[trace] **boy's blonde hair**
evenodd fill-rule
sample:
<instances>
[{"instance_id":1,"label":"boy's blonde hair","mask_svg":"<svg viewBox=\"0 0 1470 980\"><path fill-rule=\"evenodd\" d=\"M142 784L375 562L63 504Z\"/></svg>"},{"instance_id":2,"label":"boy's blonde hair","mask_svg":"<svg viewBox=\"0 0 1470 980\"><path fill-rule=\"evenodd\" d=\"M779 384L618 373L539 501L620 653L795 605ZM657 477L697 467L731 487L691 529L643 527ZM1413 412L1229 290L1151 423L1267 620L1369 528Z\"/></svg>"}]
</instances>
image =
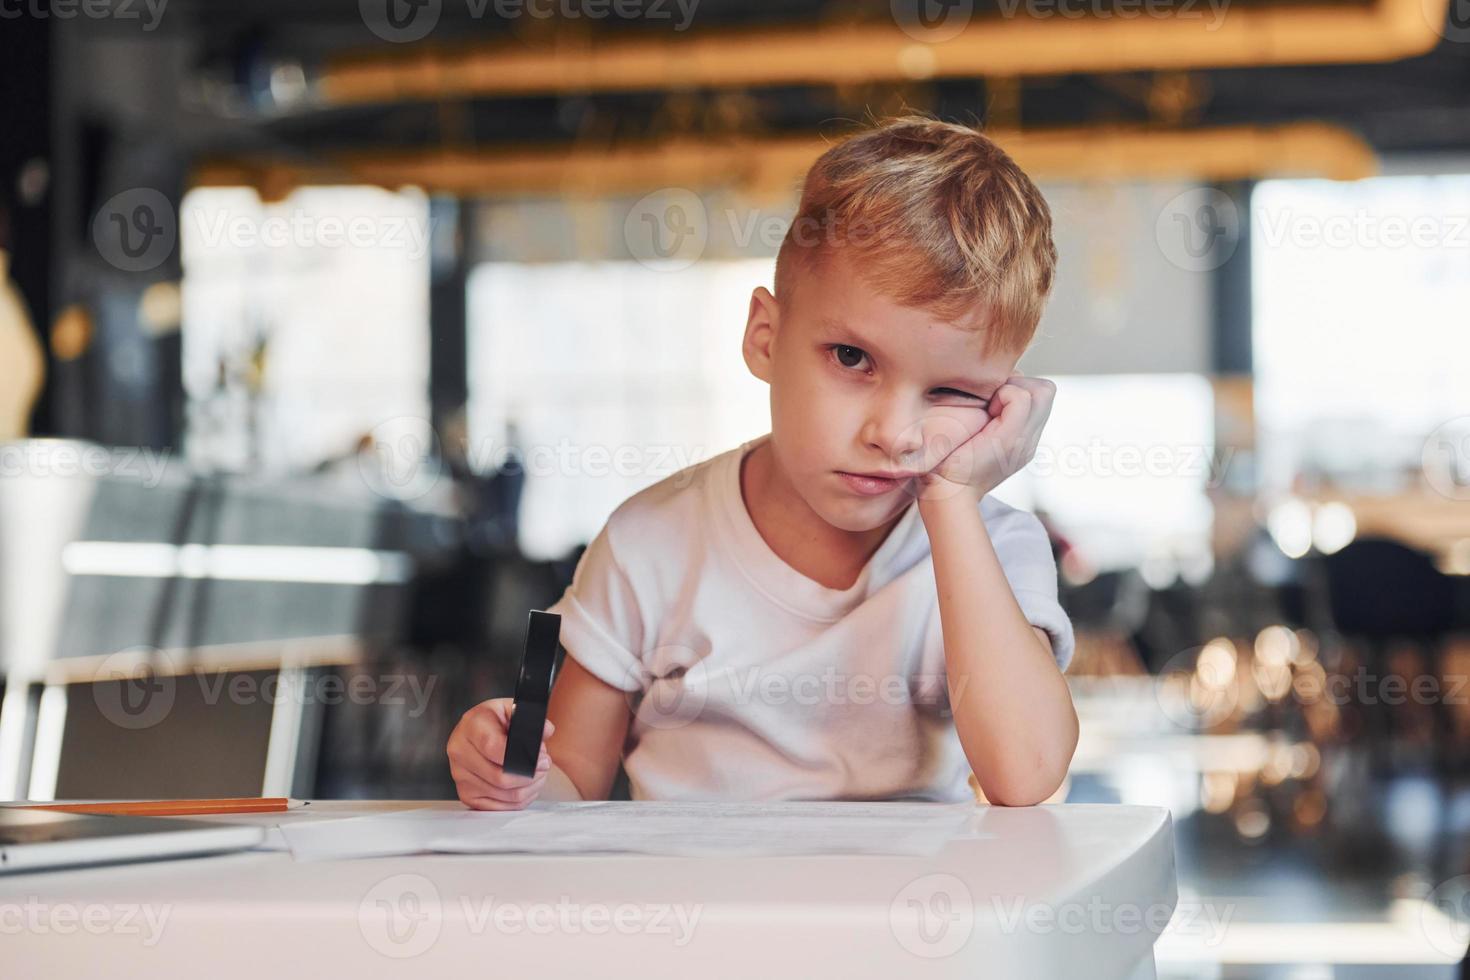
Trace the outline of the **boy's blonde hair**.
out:
<instances>
[{"instance_id":1,"label":"boy's blonde hair","mask_svg":"<svg viewBox=\"0 0 1470 980\"><path fill-rule=\"evenodd\" d=\"M807 173L797 213L778 252L775 280L776 298L783 301L791 294L799 270L811 268L831 246L848 248L863 279L883 294L904 305L927 309L946 319L958 319L979 307L986 311L986 351L1023 351L1032 339L1053 281L1057 257L1051 234L1051 212L1037 187L998 145L976 129L919 116L902 116L842 141L822 154Z\"/></svg>"}]
</instances>

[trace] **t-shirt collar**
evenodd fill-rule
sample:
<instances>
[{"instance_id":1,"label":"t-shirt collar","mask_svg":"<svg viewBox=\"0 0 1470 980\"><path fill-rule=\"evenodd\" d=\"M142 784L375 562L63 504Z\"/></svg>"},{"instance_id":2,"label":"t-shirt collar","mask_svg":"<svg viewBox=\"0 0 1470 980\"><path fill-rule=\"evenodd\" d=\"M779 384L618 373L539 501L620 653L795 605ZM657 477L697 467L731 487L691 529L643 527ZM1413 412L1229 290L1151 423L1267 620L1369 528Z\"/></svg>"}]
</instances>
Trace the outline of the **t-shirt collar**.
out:
<instances>
[{"instance_id":1,"label":"t-shirt collar","mask_svg":"<svg viewBox=\"0 0 1470 980\"><path fill-rule=\"evenodd\" d=\"M891 566L912 534L918 517L918 506L912 502L865 565L853 585L846 589L828 588L791 567L773 551L760 534L746 508L740 488L740 465L743 457L771 435L767 433L744 443L720 457L711 485L711 500L717 521L722 524L735 562L755 586L774 602L794 613L816 621L831 622L838 620L893 577Z\"/></svg>"}]
</instances>

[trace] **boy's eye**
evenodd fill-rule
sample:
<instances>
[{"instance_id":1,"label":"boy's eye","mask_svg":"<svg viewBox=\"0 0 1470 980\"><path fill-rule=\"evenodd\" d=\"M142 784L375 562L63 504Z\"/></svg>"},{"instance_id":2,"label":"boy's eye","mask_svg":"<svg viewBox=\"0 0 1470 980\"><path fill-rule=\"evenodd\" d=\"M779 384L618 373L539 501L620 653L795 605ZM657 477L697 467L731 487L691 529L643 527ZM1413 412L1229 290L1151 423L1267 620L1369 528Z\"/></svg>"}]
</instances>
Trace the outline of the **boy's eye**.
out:
<instances>
[{"instance_id":1,"label":"boy's eye","mask_svg":"<svg viewBox=\"0 0 1470 980\"><path fill-rule=\"evenodd\" d=\"M866 355L861 349L850 345L836 344L832 349L839 363L846 367L852 368L857 366Z\"/></svg>"},{"instance_id":2,"label":"boy's eye","mask_svg":"<svg viewBox=\"0 0 1470 980\"><path fill-rule=\"evenodd\" d=\"M956 396L981 402L986 401L979 396L961 390L945 387L935 389L935 392L941 394L951 394Z\"/></svg>"}]
</instances>

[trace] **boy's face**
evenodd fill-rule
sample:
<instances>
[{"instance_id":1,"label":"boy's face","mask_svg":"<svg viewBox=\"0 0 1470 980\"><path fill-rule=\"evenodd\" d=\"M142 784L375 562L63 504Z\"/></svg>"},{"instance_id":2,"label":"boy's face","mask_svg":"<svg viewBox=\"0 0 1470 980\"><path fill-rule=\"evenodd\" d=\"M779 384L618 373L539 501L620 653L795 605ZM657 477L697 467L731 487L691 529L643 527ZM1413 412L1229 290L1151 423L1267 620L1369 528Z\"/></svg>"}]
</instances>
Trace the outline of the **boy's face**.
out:
<instances>
[{"instance_id":1,"label":"boy's face","mask_svg":"<svg viewBox=\"0 0 1470 980\"><path fill-rule=\"evenodd\" d=\"M780 305L763 286L753 292L743 351L752 372L771 386L772 448L779 466L806 503L829 524L850 531L870 531L897 515L914 498L913 482L903 479L864 483L843 474L914 474L936 466L944 454L988 422L990 397L1014 372L1020 351L983 353L983 310L953 322L921 309L903 306L873 290L856 272L840 247L793 275L795 287Z\"/></svg>"}]
</instances>

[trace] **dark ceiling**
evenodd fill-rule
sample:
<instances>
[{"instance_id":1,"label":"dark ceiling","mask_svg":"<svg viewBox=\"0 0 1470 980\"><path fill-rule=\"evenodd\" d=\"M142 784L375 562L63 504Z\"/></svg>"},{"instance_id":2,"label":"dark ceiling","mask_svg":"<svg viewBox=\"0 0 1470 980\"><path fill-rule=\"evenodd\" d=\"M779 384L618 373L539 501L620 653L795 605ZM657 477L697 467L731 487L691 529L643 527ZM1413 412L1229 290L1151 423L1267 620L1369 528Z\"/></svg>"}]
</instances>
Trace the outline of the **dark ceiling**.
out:
<instances>
[{"instance_id":1,"label":"dark ceiling","mask_svg":"<svg viewBox=\"0 0 1470 980\"><path fill-rule=\"evenodd\" d=\"M212 80L215 93L226 88L247 116L227 149L304 153L389 146L480 146L508 142L556 143L585 137L641 139L675 132L806 132L906 106L953 118L1038 128L1123 123L1184 127L1310 121L1335 123L1361 134L1383 155L1470 151L1470 44L1445 40L1427 55L1393 63L1029 77L1017 80L953 79L854 86L810 86L467 99L329 108L274 105L260 81L275 63L299 63L307 74L336 52L405 48L380 41L365 27L355 0L168 0L167 31L194 40L196 80ZM889 0L841 4L796 0L699 0L689 36L749 26L811 24L814 38L823 24L891 18ZM490 13L498 0L445 0L433 41L450 44L507 36L510 26ZM646 29L608 20L527 20L514 21L515 31L573 31L608 37ZM978 21L1003 0L981 0L973 17ZM1230 0L1234 8L1259 5L1263 0Z\"/></svg>"}]
</instances>

